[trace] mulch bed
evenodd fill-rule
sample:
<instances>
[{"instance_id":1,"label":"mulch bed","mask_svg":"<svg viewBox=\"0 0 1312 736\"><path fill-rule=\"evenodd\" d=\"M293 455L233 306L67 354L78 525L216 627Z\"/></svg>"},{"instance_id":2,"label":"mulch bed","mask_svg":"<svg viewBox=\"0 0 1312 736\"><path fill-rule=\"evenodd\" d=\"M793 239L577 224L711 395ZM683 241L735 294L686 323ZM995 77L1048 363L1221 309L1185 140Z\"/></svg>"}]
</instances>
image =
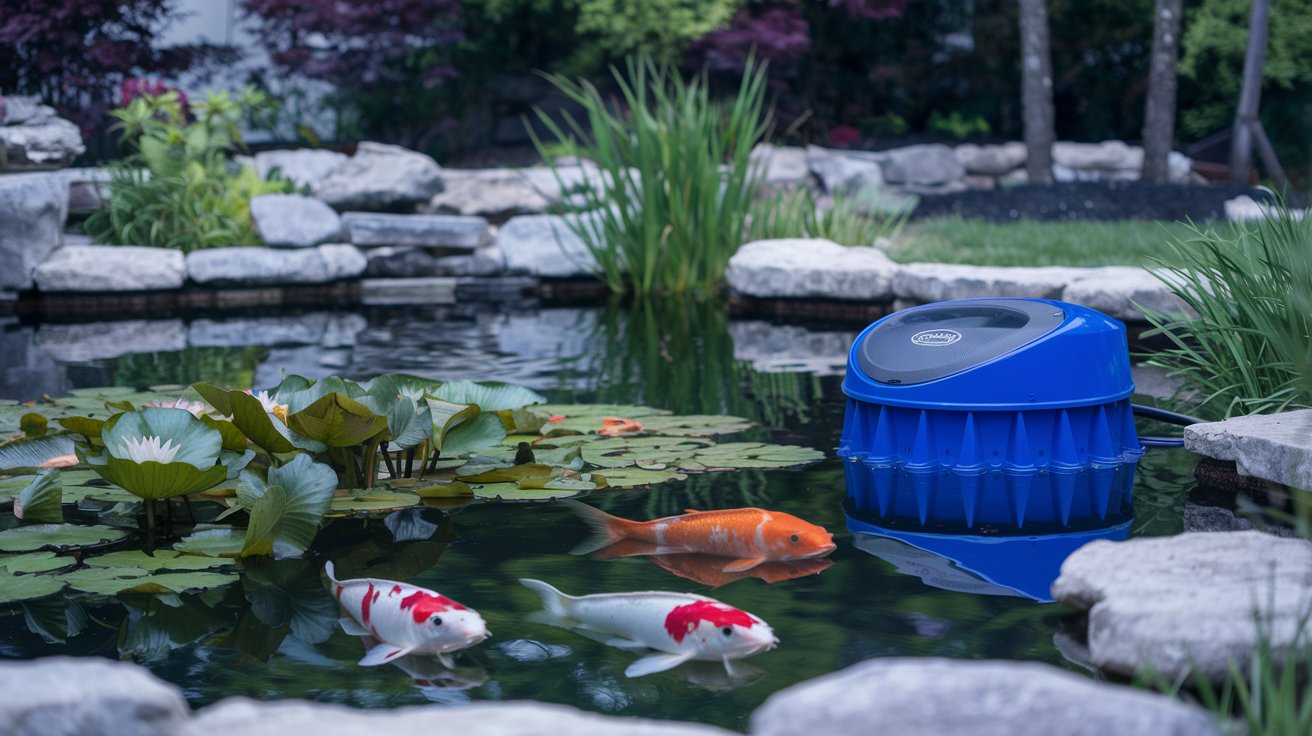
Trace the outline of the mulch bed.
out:
<instances>
[{"instance_id":1,"label":"mulch bed","mask_svg":"<svg viewBox=\"0 0 1312 736\"><path fill-rule=\"evenodd\" d=\"M1133 219L1179 221L1225 220L1224 201L1246 194L1259 201L1270 200L1266 191L1242 184L1162 184L1139 182L1076 182L1041 186L1024 186L991 190L973 190L946 194L924 195L912 215L912 219L952 216L996 222L1008 222L1020 220L1063 221L1085 220L1098 221Z\"/></svg>"}]
</instances>

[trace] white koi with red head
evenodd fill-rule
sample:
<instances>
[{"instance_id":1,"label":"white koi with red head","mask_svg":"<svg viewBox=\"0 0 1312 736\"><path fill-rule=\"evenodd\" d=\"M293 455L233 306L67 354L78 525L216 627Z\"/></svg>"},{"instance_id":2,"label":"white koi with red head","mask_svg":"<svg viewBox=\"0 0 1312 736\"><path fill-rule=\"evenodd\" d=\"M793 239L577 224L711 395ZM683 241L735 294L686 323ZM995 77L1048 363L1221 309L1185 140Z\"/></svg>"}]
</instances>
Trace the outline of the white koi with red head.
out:
<instances>
[{"instance_id":1,"label":"white koi with red head","mask_svg":"<svg viewBox=\"0 0 1312 736\"><path fill-rule=\"evenodd\" d=\"M324 569L331 583L334 596L348 616L338 620L346 633L357 636L371 636L378 641L358 663L364 666L374 666L391 662L410 654L437 656L449 667L453 666L449 654L477 644L489 636L484 620L477 612L434 591L399 582L367 578L338 581L334 576L333 566L329 561Z\"/></svg>"},{"instance_id":2,"label":"white koi with red head","mask_svg":"<svg viewBox=\"0 0 1312 736\"><path fill-rule=\"evenodd\" d=\"M658 651L634 662L625 671L626 676L635 677L667 670L691 660L721 660L730 674L735 673L730 661L773 649L779 643L770 626L756 616L711 598L699 595L657 591L569 596L542 581L521 578L521 583L538 594L546 610L533 617L537 621L566 628L608 645L625 649Z\"/></svg>"}]
</instances>

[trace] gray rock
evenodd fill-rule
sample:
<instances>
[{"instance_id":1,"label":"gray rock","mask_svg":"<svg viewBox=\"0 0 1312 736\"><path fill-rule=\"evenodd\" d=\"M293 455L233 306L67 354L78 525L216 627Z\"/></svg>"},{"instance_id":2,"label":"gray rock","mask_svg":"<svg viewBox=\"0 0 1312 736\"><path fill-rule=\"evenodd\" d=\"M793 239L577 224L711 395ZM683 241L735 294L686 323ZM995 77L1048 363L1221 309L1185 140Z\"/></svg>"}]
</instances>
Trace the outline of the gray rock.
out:
<instances>
[{"instance_id":1,"label":"gray rock","mask_svg":"<svg viewBox=\"0 0 1312 736\"><path fill-rule=\"evenodd\" d=\"M888 150L881 153L884 179L891 184L906 186L925 187L960 184L964 187L965 168L948 146L939 144L922 144Z\"/></svg>"},{"instance_id":2,"label":"gray rock","mask_svg":"<svg viewBox=\"0 0 1312 736\"><path fill-rule=\"evenodd\" d=\"M187 329L180 319L131 320L85 323L49 323L41 325L34 336L34 343L40 353L62 363L81 363L118 357L129 354L178 351L188 347Z\"/></svg>"},{"instance_id":3,"label":"gray rock","mask_svg":"<svg viewBox=\"0 0 1312 736\"><path fill-rule=\"evenodd\" d=\"M34 123L39 123L57 117L57 113L54 108L43 104L40 97L34 96L11 95L3 98L5 112L0 118L0 124L12 126Z\"/></svg>"},{"instance_id":4,"label":"gray rock","mask_svg":"<svg viewBox=\"0 0 1312 736\"><path fill-rule=\"evenodd\" d=\"M386 733L442 734L447 733L474 733L490 736L537 736L548 733L575 736L608 736L619 733L636 736L731 736L732 732L701 724L633 718L619 718L584 712L571 707L530 702L474 703L457 707L408 707L392 709L358 710L342 706L300 701L261 702L242 698L231 698L201 710L181 736L209 736L240 733L244 736L284 736L289 733L313 733L317 736L375 736Z\"/></svg>"},{"instance_id":5,"label":"gray rock","mask_svg":"<svg viewBox=\"0 0 1312 736\"><path fill-rule=\"evenodd\" d=\"M404 245L436 248L475 249L488 243L492 237L488 223L484 218L450 215L415 215L383 214L363 212L346 212L342 217L342 222L350 242L358 246L399 246Z\"/></svg>"},{"instance_id":6,"label":"gray rock","mask_svg":"<svg viewBox=\"0 0 1312 736\"><path fill-rule=\"evenodd\" d=\"M1009 142L1004 144L992 145L962 144L954 148L954 154L961 163L967 174L995 177L1003 176L1023 166L1027 160L1027 150L1022 142Z\"/></svg>"},{"instance_id":7,"label":"gray rock","mask_svg":"<svg viewBox=\"0 0 1312 736\"><path fill-rule=\"evenodd\" d=\"M1171 375L1169 370L1161 367L1141 363L1132 365L1132 374L1136 394L1158 398L1172 398L1177 396L1185 386L1184 381L1180 377Z\"/></svg>"},{"instance_id":8,"label":"gray rock","mask_svg":"<svg viewBox=\"0 0 1312 736\"><path fill-rule=\"evenodd\" d=\"M571 223L596 228L598 220L596 215L585 214L566 216L542 215L514 217L498 229L496 245L505 258L505 267L512 272L548 278L565 278L591 275L596 267L596 262L587 246L571 227Z\"/></svg>"},{"instance_id":9,"label":"gray rock","mask_svg":"<svg viewBox=\"0 0 1312 736\"><path fill-rule=\"evenodd\" d=\"M893 280L897 267L884 253L872 247L844 246L824 239L780 239L751 242L742 246L730 260L726 272L726 279L730 287L738 293L759 298L802 298L807 297L871 301L884 301L893 299Z\"/></svg>"},{"instance_id":10,"label":"gray rock","mask_svg":"<svg viewBox=\"0 0 1312 736\"><path fill-rule=\"evenodd\" d=\"M811 185L811 171L806 148L777 146L761 142L751 151L750 160L756 165L764 168L764 182L767 187L795 185Z\"/></svg>"},{"instance_id":11,"label":"gray rock","mask_svg":"<svg viewBox=\"0 0 1312 736\"><path fill-rule=\"evenodd\" d=\"M155 678L145 669L137 665L94 657L46 657L27 661L9 660L0 665L0 732L10 736L173 736L187 726L189 709L180 689Z\"/></svg>"},{"instance_id":12,"label":"gray rock","mask_svg":"<svg viewBox=\"0 0 1312 736\"><path fill-rule=\"evenodd\" d=\"M1172 681L1192 671L1215 680L1223 679L1231 662L1246 668L1259 643L1259 618L1276 656L1283 659L1295 641L1307 642L1312 630L1305 617L1312 592L1312 542L1300 539L1284 539L1254 531L1191 533L1162 538L1137 538L1122 542L1096 541L1081 548L1066 559L1051 589L1055 600L1088 611L1088 640L1091 661L1103 669L1126 675L1149 669Z\"/></svg>"},{"instance_id":13,"label":"gray rock","mask_svg":"<svg viewBox=\"0 0 1312 736\"><path fill-rule=\"evenodd\" d=\"M479 216L501 221L514 216L544 212L553 200L533 185L521 171L510 169L462 170L444 169L443 174L445 190L430 201L428 211L440 214Z\"/></svg>"},{"instance_id":14,"label":"gray rock","mask_svg":"<svg viewBox=\"0 0 1312 736\"><path fill-rule=\"evenodd\" d=\"M360 282L360 301L367 306L425 304L455 304L456 298L457 278L448 276L437 277L377 279L365 279Z\"/></svg>"},{"instance_id":15,"label":"gray rock","mask_svg":"<svg viewBox=\"0 0 1312 736\"><path fill-rule=\"evenodd\" d=\"M358 276L363 273L367 265L366 257L354 245L328 244L310 248L289 250L257 247L233 247L196 250L186 256L186 270L191 279L200 284L235 285L254 285L320 283Z\"/></svg>"},{"instance_id":16,"label":"gray rock","mask_svg":"<svg viewBox=\"0 0 1312 736\"><path fill-rule=\"evenodd\" d=\"M412 211L416 205L426 203L443 190L441 169L431 157L397 146L371 142L361 142L355 155L312 186L313 194L338 210L391 211Z\"/></svg>"},{"instance_id":17,"label":"gray rock","mask_svg":"<svg viewBox=\"0 0 1312 736\"><path fill-rule=\"evenodd\" d=\"M923 302L986 297L1004 297L1059 298L1066 287L1083 269L1060 267L993 267L957 264L913 263L900 267L894 279L894 289L898 297Z\"/></svg>"},{"instance_id":18,"label":"gray rock","mask_svg":"<svg viewBox=\"0 0 1312 736\"><path fill-rule=\"evenodd\" d=\"M1274 414L1241 416L1222 421L1191 425L1184 429L1184 442L1187 450L1216 459L1235 461L1238 473L1265 479L1299 489L1312 490L1312 408Z\"/></svg>"},{"instance_id":19,"label":"gray rock","mask_svg":"<svg viewBox=\"0 0 1312 736\"><path fill-rule=\"evenodd\" d=\"M1184 507L1183 518L1183 527L1185 532L1228 532L1253 530L1253 525L1249 520L1238 517L1230 510L1223 508L1196 504L1187 502Z\"/></svg>"},{"instance_id":20,"label":"gray rock","mask_svg":"<svg viewBox=\"0 0 1312 736\"><path fill-rule=\"evenodd\" d=\"M58 169L70 165L74 159L85 151L79 127L72 122L61 118L53 118L30 124L0 126L0 148L4 148L8 169L12 171Z\"/></svg>"},{"instance_id":21,"label":"gray rock","mask_svg":"<svg viewBox=\"0 0 1312 736\"><path fill-rule=\"evenodd\" d=\"M0 289L25 289L31 287L33 272L50 254L61 246L69 199L67 181L57 174L21 174L17 175L0 175Z\"/></svg>"},{"instance_id":22,"label":"gray rock","mask_svg":"<svg viewBox=\"0 0 1312 736\"><path fill-rule=\"evenodd\" d=\"M438 259L438 263L443 273L459 276L491 276L499 274L505 269L505 259L499 248L494 244L475 251L468 255L449 256Z\"/></svg>"},{"instance_id":23,"label":"gray rock","mask_svg":"<svg viewBox=\"0 0 1312 736\"><path fill-rule=\"evenodd\" d=\"M1060 300L1089 307L1121 320L1143 322L1145 318L1142 309L1183 317L1191 313L1187 306L1175 296L1164 282L1145 269L1130 267L1104 267L1075 273L1072 280L1062 292Z\"/></svg>"},{"instance_id":24,"label":"gray rock","mask_svg":"<svg viewBox=\"0 0 1312 736\"><path fill-rule=\"evenodd\" d=\"M807 733L850 734L877 732L905 736L1105 736L1201 736L1220 732L1209 714L1171 699L1133 688L1101 683L1044 664L1003 661L974 661L933 658L878 658L777 692L751 715L752 736L794 736Z\"/></svg>"},{"instance_id":25,"label":"gray rock","mask_svg":"<svg viewBox=\"0 0 1312 736\"><path fill-rule=\"evenodd\" d=\"M440 272L439 259L430 253L426 249L408 246L371 248L366 253L368 263L364 276L371 278L401 278L435 276Z\"/></svg>"},{"instance_id":26,"label":"gray rock","mask_svg":"<svg viewBox=\"0 0 1312 736\"><path fill-rule=\"evenodd\" d=\"M845 372L849 350L857 333L845 331L816 331L793 325L783 325L761 320L736 320L730 323L729 331L733 344L733 360L750 362L754 370L761 372L803 372L818 375L841 375Z\"/></svg>"},{"instance_id":27,"label":"gray rock","mask_svg":"<svg viewBox=\"0 0 1312 736\"><path fill-rule=\"evenodd\" d=\"M67 245L56 250L36 268L33 277L38 289L48 292L68 291L89 292L102 292L177 289L183 285L186 275L183 252L174 249L136 246Z\"/></svg>"},{"instance_id":28,"label":"gray rock","mask_svg":"<svg viewBox=\"0 0 1312 736\"><path fill-rule=\"evenodd\" d=\"M818 179L825 192L832 194L852 195L866 190L878 190L885 186L881 166L875 155L861 152L847 152L808 145L805 149L810 170Z\"/></svg>"},{"instance_id":29,"label":"gray rock","mask_svg":"<svg viewBox=\"0 0 1312 736\"><path fill-rule=\"evenodd\" d=\"M265 243L272 246L308 247L340 239L342 232L342 224L337 212L319 200L299 195L275 194L253 197L250 203L250 212L256 231Z\"/></svg>"},{"instance_id":30,"label":"gray rock","mask_svg":"<svg viewBox=\"0 0 1312 736\"><path fill-rule=\"evenodd\" d=\"M1142 147L1130 146L1120 140L1109 140L1098 143L1080 143L1065 141L1058 141L1053 145L1052 154L1054 164L1076 170L1094 170L1106 172L1121 170L1138 171L1142 169L1144 153Z\"/></svg>"},{"instance_id":31,"label":"gray rock","mask_svg":"<svg viewBox=\"0 0 1312 736\"><path fill-rule=\"evenodd\" d=\"M287 179L294 183L297 187L313 187L326 178L335 170L349 160L348 156L338 152L321 149L287 149L257 152L251 163L261 178L267 178L276 169Z\"/></svg>"},{"instance_id":32,"label":"gray rock","mask_svg":"<svg viewBox=\"0 0 1312 736\"><path fill-rule=\"evenodd\" d=\"M368 326L363 316L352 313L319 313L280 317L239 318L219 320L199 318L190 324L187 334L187 344L193 347L228 347L248 345L320 345L326 347L349 347L355 345L357 336Z\"/></svg>"}]
</instances>

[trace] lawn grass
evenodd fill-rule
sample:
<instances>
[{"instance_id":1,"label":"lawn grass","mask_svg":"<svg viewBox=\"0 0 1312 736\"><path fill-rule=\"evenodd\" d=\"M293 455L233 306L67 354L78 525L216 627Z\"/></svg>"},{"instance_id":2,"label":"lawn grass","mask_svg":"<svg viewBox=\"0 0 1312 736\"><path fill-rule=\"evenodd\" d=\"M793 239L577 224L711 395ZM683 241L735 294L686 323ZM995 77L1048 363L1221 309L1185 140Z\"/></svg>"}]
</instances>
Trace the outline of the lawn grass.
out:
<instances>
[{"instance_id":1,"label":"lawn grass","mask_svg":"<svg viewBox=\"0 0 1312 736\"><path fill-rule=\"evenodd\" d=\"M956 218L938 218L910 223L888 253L897 262L932 262L1003 266L1100 266L1113 265L1142 266L1151 265L1154 258L1170 261L1172 254L1167 242L1189 238L1192 233L1190 224L1177 222L1131 221L1099 222L1040 222L994 223Z\"/></svg>"}]
</instances>

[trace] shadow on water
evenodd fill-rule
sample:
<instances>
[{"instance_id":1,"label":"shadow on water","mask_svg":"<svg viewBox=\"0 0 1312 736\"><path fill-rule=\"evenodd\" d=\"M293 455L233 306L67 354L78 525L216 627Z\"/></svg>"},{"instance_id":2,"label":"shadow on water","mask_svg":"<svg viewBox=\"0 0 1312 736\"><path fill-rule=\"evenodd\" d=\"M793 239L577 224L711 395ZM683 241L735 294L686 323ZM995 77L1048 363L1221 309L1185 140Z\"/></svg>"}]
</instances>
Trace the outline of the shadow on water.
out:
<instances>
[{"instance_id":1,"label":"shadow on water","mask_svg":"<svg viewBox=\"0 0 1312 736\"><path fill-rule=\"evenodd\" d=\"M844 467L832 454L842 423L841 370L854 329L809 330L759 321L731 321L724 305L646 301L589 308L493 311L423 308L313 318L326 326L307 338L297 319L181 325L181 347L153 351L119 339L102 355L37 326L6 333L29 373L0 385L4 397L36 386L155 385L207 380L239 386L272 384L283 368L315 377L335 373L362 378L396 370L440 378L484 378L526 384L561 402L645 403L682 413L735 414L759 424L740 439L788 442L824 449L831 459L796 471L745 470L699 475L644 490L600 493L588 501L619 517L646 519L698 509L759 506L794 514L833 531L839 547L815 573L722 580L698 568L695 560L595 559L568 554L588 530L561 505L485 504L447 513L432 508L371 522L336 520L319 533L309 558L251 565L238 584L199 595L53 598L10 606L0 616L0 653L15 658L62 653L135 659L182 688L194 706L239 694L262 698L306 698L364 707L490 699L536 699L618 714L696 720L744 730L750 711L781 688L875 656L931 656L1039 660L1075 669L1055 639L1063 610L1016 595L976 595L970 585L936 586L921 561L874 555L847 527ZM634 680L622 673L637 656L527 619L539 600L516 582L521 576L542 579L571 594L659 589L708 594L763 617L781 638L780 648L745 661L737 678L715 663L700 663ZM461 654L453 671L424 660L397 667L359 668L362 646L336 626L338 612L319 575L325 559L333 559L342 577L375 576L430 587L480 610L495 637ZM1154 451L1140 461L1130 535L1178 532L1193 459L1187 453ZM956 565L961 580L987 583ZM221 335L237 336L226 346L207 344Z\"/></svg>"}]
</instances>

